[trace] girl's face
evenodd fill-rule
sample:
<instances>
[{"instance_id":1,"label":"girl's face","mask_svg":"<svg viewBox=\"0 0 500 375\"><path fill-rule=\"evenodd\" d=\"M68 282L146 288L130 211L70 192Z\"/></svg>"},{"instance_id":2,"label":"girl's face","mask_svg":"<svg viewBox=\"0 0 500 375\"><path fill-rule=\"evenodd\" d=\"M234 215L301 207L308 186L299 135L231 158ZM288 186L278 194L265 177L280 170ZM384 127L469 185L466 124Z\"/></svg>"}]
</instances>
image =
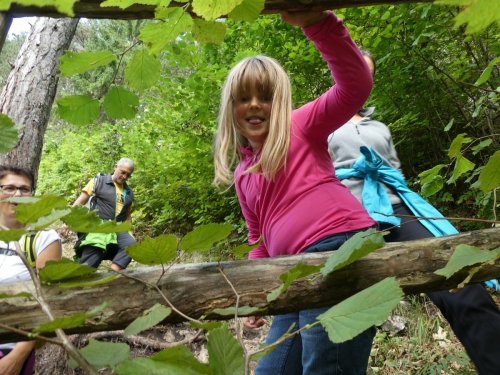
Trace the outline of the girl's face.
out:
<instances>
[{"instance_id":1,"label":"girl's face","mask_svg":"<svg viewBox=\"0 0 500 375\"><path fill-rule=\"evenodd\" d=\"M270 117L272 105L272 95L260 91L253 85L249 91L244 91L235 98L234 107L234 116L237 123L238 130L244 137L248 139L250 145L254 151L258 151L267 137L269 131Z\"/></svg>"},{"instance_id":2,"label":"girl's face","mask_svg":"<svg viewBox=\"0 0 500 375\"><path fill-rule=\"evenodd\" d=\"M12 174L9 174L0 180L0 185L5 187L9 186L19 188L12 194L5 193L4 189L0 189L0 217L11 218L15 218L15 213L14 208L18 203L6 202L2 202L3 200L13 196L17 197L22 196L25 192L29 190L31 196L31 184L30 180L26 177Z\"/></svg>"}]
</instances>

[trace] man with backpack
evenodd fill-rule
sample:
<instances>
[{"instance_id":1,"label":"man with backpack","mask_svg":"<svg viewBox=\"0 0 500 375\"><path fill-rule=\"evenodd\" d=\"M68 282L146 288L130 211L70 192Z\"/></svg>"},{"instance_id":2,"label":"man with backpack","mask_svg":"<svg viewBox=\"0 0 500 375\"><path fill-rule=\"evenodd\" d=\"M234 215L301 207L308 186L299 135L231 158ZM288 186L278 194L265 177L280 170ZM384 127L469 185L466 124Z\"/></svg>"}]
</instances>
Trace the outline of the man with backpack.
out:
<instances>
[{"instance_id":1,"label":"man with backpack","mask_svg":"<svg viewBox=\"0 0 500 375\"><path fill-rule=\"evenodd\" d=\"M133 191L126 182L134 170L134 164L132 160L127 158L121 158L114 167L114 172L109 174L98 173L82 190L81 194L73 204L73 206L89 204L89 210L97 210L97 215L105 221L114 219L118 222L131 221L131 213L134 197ZM119 232L117 233L96 233L80 234L74 249L79 263L88 265L97 268L103 260L112 260L111 269L119 271L127 267L131 259L125 252L125 248L137 243L130 232Z\"/></svg>"}]
</instances>

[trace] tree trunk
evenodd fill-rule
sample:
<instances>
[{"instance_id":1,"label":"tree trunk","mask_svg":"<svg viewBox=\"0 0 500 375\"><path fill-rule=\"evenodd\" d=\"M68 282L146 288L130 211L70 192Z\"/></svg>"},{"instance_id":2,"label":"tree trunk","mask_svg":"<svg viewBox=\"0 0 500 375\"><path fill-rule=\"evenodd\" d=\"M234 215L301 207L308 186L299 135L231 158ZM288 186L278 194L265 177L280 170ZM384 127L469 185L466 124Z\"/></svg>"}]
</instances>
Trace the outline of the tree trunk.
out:
<instances>
[{"instance_id":1,"label":"tree trunk","mask_svg":"<svg viewBox=\"0 0 500 375\"><path fill-rule=\"evenodd\" d=\"M257 260L220 263L220 267L240 296L240 306L251 306L267 309L260 314L272 315L318 307L331 306L368 287L390 276L396 277L406 294L443 290L454 288L467 276L467 270L461 271L449 279L436 275L434 271L445 266L456 246L463 243L490 250L500 247L500 227L456 235L390 244L344 268L334 272L325 278L319 277L312 283L306 278L295 281L288 290L273 302L268 303L266 298L268 293L280 285L279 275L294 267L297 263L318 264L325 261L331 253L306 254ZM156 303L166 304L158 292L142 283L123 276L102 285L64 289L54 285L44 287L45 297L56 317L68 316L77 312L88 311L106 301L108 305L103 311L80 326L65 331L69 333L84 333L122 329ZM197 318L217 308L227 308L235 305L236 298L231 288L219 271L219 263L203 263L199 264L181 264L170 267L158 284L164 294L177 309L190 317ZM25 298L0 299L0 314L3 324L29 331L47 320L36 301ZM154 284L161 277L162 267L145 267L126 270L125 274ZM500 264L487 264L473 276L472 283L500 277ZM0 284L0 296L4 293L11 294L27 290L23 283ZM0 342L11 342L23 338L18 334L0 329ZM171 323L186 320L173 312L163 323ZM209 315L208 319L227 319L232 317ZM110 273L99 273L94 277L102 279Z\"/></svg>"},{"instance_id":2,"label":"tree trunk","mask_svg":"<svg viewBox=\"0 0 500 375\"><path fill-rule=\"evenodd\" d=\"M57 88L59 68L59 58L68 47L75 32L78 19L67 18L61 19L40 18L35 22L20 51L0 97L0 112L8 115L16 124L25 126L19 131L19 140L16 146L7 155L0 155L0 164L17 164L30 168L37 175L42 151L44 134L46 129Z\"/></svg>"},{"instance_id":3,"label":"tree trunk","mask_svg":"<svg viewBox=\"0 0 500 375\"><path fill-rule=\"evenodd\" d=\"M278 13L283 10L304 10L309 9L322 10L375 5L384 4L394 4L424 2L430 2L434 0L265 0L265 8L262 14ZM150 5L135 4L125 9L121 9L117 7L101 7L100 4L105 0L82 0L75 3L73 9L76 17L96 18L107 19L150 19L154 18L155 7ZM33 6L25 6L14 3L8 11L14 17L36 16L55 17L66 17L62 15L53 7L45 7L41 8ZM185 3L173 2L168 6L174 7L185 6ZM194 16L196 16L191 7L188 11Z\"/></svg>"}]
</instances>

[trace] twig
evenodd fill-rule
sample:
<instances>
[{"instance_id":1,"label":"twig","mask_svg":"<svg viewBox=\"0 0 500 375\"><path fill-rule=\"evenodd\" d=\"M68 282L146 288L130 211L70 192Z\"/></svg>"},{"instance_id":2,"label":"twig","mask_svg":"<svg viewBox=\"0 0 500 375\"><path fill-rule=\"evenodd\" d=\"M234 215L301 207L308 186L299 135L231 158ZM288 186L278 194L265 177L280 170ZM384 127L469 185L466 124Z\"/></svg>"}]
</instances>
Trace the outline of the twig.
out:
<instances>
[{"instance_id":1,"label":"twig","mask_svg":"<svg viewBox=\"0 0 500 375\"><path fill-rule=\"evenodd\" d=\"M388 214L380 212L374 212L385 216L392 216L401 217L414 218L417 220L448 220L469 221L481 222L495 224L500 224L500 221L494 220L477 219L471 218L449 217L428 217L411 215L397 214Z\"/></svg>"},{"instance_id":2,"label":"twig","mask_svg":"<svg viewBox=\"0 0 500 375\"><path fill-rule=\"evenodd\" d=\"M31 338L32 332L25 331L20 329L9 326L2 323L0 323L0 328L29 337ZM32 339L41 340L52 343L59 346L62 346L62 342L58 340L39 335L38 335Z\"/></svg>"}]
</instances>

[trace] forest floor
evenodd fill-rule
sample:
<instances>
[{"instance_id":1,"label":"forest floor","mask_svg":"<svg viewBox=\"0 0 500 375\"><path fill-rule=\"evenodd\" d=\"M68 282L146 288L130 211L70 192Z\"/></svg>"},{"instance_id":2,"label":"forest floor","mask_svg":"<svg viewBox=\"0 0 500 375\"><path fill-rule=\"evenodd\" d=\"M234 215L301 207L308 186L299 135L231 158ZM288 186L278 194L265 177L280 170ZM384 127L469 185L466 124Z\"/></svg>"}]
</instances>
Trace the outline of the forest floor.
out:
<instances>
[{"instance_id":1,"label":"forest floor","mask_svg":"<svg viewBox=\"0 0 500 375\"><path fill-rule=\"evenodd\" d=\"M373 343L367 375L402 374L421 375L463 375L478 374L461 344L452 332L451 328L440 312L424 294L406 297L393 312L391 319L379 327ZM188 346L197 359L206 363L208 359L205 334L197 335L197 331L183 324L175 324L155 327L125 340L121 331L70 336L77 348L84 348L90 338L111 342L126 342L130 347L131 358L150 356L161 350L181 342ZM85 374L79 369L72 369L67 366L67 356L63 349L53 344L47 344L42 349L37 351L37 358L35 375L76 375ZM272 317L266 317L266 324L257 330L242 329L242 336L248 350L258 348L259 344L264 343ZM73 256L69 238L64 246L64 256L69 257ZM110 369L99 369L99 374L114 374ZM500 295L492 294L496 302L500 307ZM234 334L234 319L228 322ZM255 368L255 363L251 363L251 369Z\"/></svg>"}]
</instances>

